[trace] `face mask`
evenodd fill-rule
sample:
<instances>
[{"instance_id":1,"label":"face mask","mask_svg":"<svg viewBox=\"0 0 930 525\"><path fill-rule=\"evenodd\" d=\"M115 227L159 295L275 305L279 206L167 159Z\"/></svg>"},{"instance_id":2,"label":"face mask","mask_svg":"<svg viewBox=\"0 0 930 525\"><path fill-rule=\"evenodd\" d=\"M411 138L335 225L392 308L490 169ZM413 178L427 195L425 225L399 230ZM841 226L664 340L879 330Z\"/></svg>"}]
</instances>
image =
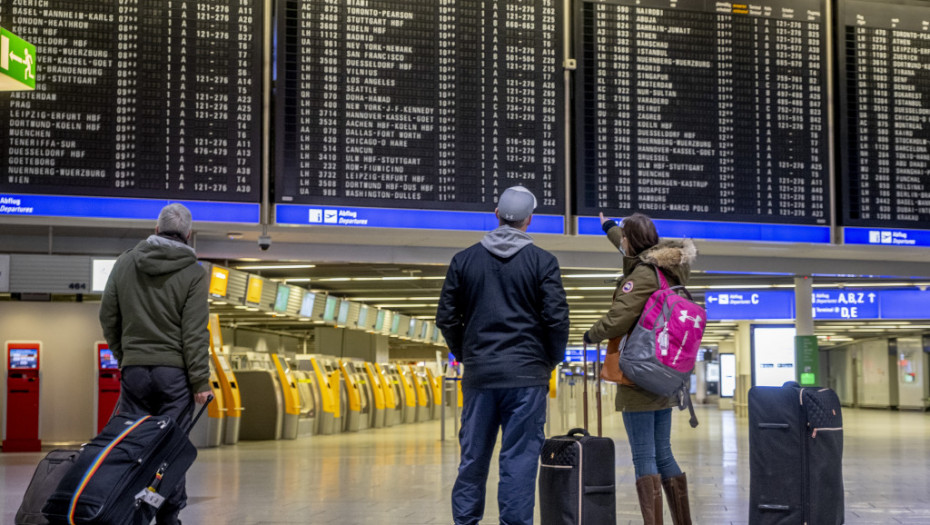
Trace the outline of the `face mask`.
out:
<instances>
[{"instance_id":1,"label":"face mask","mask_svg":"<svg viewBox=\"0 0 930 525\"><path fill-rule=\"evenodd\" d=\"M620 252L622 258L625 257L626 257L626 253L622 246L622 245L618 247L618 251Z\"/></svg>"}]
</instances>

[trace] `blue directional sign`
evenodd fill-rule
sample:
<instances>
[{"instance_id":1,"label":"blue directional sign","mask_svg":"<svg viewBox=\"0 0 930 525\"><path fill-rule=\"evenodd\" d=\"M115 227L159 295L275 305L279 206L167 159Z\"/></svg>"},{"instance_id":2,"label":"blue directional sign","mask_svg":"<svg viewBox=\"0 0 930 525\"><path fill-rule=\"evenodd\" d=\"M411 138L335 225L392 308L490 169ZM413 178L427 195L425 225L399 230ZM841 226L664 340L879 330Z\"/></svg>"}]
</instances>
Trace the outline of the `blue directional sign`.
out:
<instances>
[{"instance_id":1,"label":"blue directional sign","mask_svg":"<svg viewBox=\"0 0 930 525\"><path fill-rule=\"evenodd\" d=\"M813 316L814 320L838 319L879 319L879 292L875 290L844 290L814 290L812 300Z\"/></svg>"},{"instance_id":2,"label":"blue directional sign","mask_svg":"<svg viewBox=\"0 0 930 525\"><path fill-rule=\"evenodd\" d=\"M715 240L808 243L830 243L830 228L826 226L814 226L782 224L729 223L723 222L670 220L658 219L654 221L660 237L689 238ZM578 235L604 235L598 217L578 217Z\"/></svg>"},{"instance_id":3,"label":"blue directional sign","mask_svg":"<svg viewBox=\"0 0 930 525\"><path fill-rule=\"evenodd\" d=\"M249 223L256 224L260 222L260 205L256 203L246 203L178 200L71 196L0 194L0 216L53 217L136 220L155 220L161 208L170 203L179 202L189 208L195 222Z\"/></svg>"},{"instance_id":4,"label":"blue directional sign","mask_svg":"<svg viewBox=\"0 0 930 525\"><path fill-rule=\"evenodd\" d=\"M930 291L917 289L816 289L812 295L813 320L917 320L930 319ZM743 291L709 292L705 293L705 306L709 320L782 320L795 318L795 298L793 289L773 291Z\"/></svg>"},{"instance_id":5,"label":"blue directional sign","mask_svg":"<svg viewBox=\"0 0 930 525\"><path fill-rule=\"evenodd\" d=\"M324 206L277 204L275 210L277 224L290 225L367 227L479 231L489 231L498 227L498 221L493 212L473 212L426 210ZM565 234L564 217L552 215L533 215L528 233Z\"/></svg>"},{"instance_id":6,"label":"blue directional sign","mask_svg":"<svg viewBox=\"0 0 930 525\"><path fill-rule=\"evenodd\" d=\"M930 319L930 291L917 289L907 289L903 290L880 290L880 319L890 319L913 320Z\"/></svg>"},{"instance_id":7,"label":"blue directional sign","mask_svg":"<svg viewBox=\"0 0 930 525\"><path fill-rule=\"evenodd\" d=\"M930 247L930 231L924 230L891 229L877 228L860 228L846 227L843 231L844 243L865 245L888 246Z\"/></svg>"},{"instance_id":8,"label":"blue directional sign","mask_svg":"<svg viewBox=\"0 0 930 525\"><path fill-rule=\"evenodd\" d=\"M705 297L705 307L709 320L751 320L774 319L793 319L795 315L794 304L795 306L794 294L793 290L779 290L741 291L735 290L722 292L706 292Z\"/></svg>"}]
</instances>

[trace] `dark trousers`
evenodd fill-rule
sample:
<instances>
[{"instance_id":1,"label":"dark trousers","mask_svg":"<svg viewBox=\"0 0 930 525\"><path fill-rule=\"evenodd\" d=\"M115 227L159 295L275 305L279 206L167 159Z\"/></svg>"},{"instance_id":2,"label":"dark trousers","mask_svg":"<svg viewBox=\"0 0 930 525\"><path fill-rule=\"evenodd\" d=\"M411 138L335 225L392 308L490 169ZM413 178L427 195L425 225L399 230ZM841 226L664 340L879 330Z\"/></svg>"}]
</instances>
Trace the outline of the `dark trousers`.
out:
<instances>
[{"instance_id":1,"label":"dark trousers","mask_svg":"<svg viewBox=\"0 0 930 525\"><path fill-rule=\"evenodd\" d=\"M452 493L453 518L456 525L475 525L482 519L484 511L486 482L499 428L502 432L499 465L498 505L501 525L532 525L535 500L535 489L539 456L544 440L547 386L500 389L465 389L463 395L462 426L459 435L461 454L459 471Z\"/></svg>"},{"instance_id":2,"label":"dark trousers","mask_svg":"<svg viewBox=\"0 0 930 525\"><path fill-rule=\"evenodd\" d=\"M190 424L194 407L193 398L185 370L180 368L160 366L125 366L121 372L121 392L118 411L122 415L167 415L177 422L181 428L187 428ZM168 496L156 514L156 523L168 525L177 523L177 515L187 504L186 483L183 478L174 491Z\"/></svg>"}]
</instances>

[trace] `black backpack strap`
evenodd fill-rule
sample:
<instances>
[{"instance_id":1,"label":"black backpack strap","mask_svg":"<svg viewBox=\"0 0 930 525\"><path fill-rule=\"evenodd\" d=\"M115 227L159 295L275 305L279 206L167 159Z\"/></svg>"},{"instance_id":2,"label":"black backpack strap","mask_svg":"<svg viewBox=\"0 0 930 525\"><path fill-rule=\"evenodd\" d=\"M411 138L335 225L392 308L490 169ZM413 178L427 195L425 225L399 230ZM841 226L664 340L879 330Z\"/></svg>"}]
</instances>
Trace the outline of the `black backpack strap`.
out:
<instances>
[{"instance_id":1,"label":"black backpack strap","mask_svg":"<svg viewBox=\"0 0 930 525\"><path fill-rule=\"evenodd\" d=\"M686 406L688 408L690 415L689 423L692 428L696 428L699 424L690 395L689 389L685 386L683 386L679 394L679 409L683 410Z\"/></svg>"}]
</instances>

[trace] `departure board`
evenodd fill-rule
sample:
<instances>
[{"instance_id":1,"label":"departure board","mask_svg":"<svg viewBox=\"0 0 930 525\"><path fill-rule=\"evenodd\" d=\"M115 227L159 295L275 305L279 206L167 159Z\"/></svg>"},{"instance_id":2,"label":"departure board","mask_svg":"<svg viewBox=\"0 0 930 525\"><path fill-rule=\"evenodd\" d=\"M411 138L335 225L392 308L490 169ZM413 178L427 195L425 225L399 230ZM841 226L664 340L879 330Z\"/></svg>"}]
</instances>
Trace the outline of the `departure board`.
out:
<instances>
[{"instance_id":1,"label":"departure board","mask_svg":"<svg viewBox=\"0 0 930 525\"><path fill-rule=\"evenodd\" d=\"M841 3L838 53L840 76L839 94L841 183L843 202L842 218L845 225L930 229L930 90L930 2L865 2L851 1Z\"/></svg>"},{"instance_id":2,"label":"departure board","mask_svg":"<svg viewBox=\"0 0 930 525\"><path fill-rule=\"evenodd\" d=\"M577 211L579 215L626 215L637 210L657 218L686 220L807 225L828 225L830 220L825 49L825 22L821 0L763 0L747 3L700 0L577 0L576 5L577 58L576 91Z\"/></svg>"},{"instance_id":3,"label":"departure board","mask_svg":"<svg viewBox=\"0 0 930 525\"><path fill-rule=\"evenodd\" d=\"M537 196L537 214L564 214L564 118L562 68L562 0L278 0L279 33L276 78L276 157L275 202L282 203L439 210L491 211L501 191L513 185L522 184Z\"/></svg>"},{"instance_id":4,"label":"departure board","mask_svg":"<svg viewBox=\"0 0 930 525\"><path fill-rule=\"evenodd\" d=\"M37 46L36 91L0 94L0 193L247 202L259 202L261 169L262 53L262 2L258 0L0 0L0 25Z\"/></svg>"}]
</instances>

